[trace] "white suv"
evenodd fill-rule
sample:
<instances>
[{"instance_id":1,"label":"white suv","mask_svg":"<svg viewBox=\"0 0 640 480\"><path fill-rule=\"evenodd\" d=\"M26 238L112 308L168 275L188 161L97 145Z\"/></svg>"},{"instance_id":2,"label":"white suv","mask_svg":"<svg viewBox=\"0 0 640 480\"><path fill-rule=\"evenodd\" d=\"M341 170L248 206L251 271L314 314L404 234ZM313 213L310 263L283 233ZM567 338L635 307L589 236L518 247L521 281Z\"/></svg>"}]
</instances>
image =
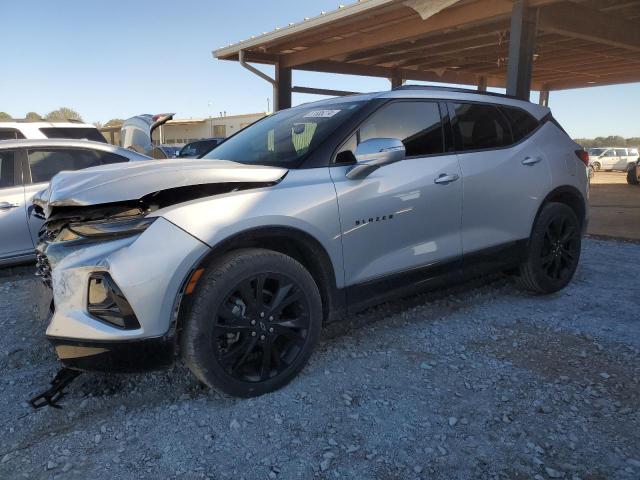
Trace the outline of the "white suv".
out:
<instances>
[{"instance_id":1,"label":"white suv","mask_svg":"<svg viewBox=\"0 0 640 480\"><path fill-rule=\"evenodd\" d=\"M630 165L635 163L638 158L638 150L633 148L613 147L602 147L600 148L590 148L588 151L590 158L590 164L596 171L603 170L612 170L627 171Z\"/></svg>"},{"instance_id":2,"label":"white suv","mask_svg":"<svg viewBox=\"0 0 640 480\"><path fill-rule=\"evenodd\" d=\"M38 264L47 288L44 293L52 309L47 334L63 363L74 369L137 370L171 363L178 353L197 377L210 386L239 397L257 395L282 387L302 369L317 343L323 323L396 295L402 295L494 271L514 272L524 287L540 294L558 291L570 281L577 267L588 213L587 154L557 125L548 108L509 97L456 89L405 86L391 91L310 103L276 113L237 133L200 159L178 159L109 165L55 175L49 187L34 199L38 214L46 218Z\"/></svg>"},{"instance_id":3,"label":"white suv","mask_svg":"<svg viewBox=\"0 0 640 480\"><path fill-rule=\"evenodd\" d=\"M9 122L0 122L0 140L39 139L62 139L91 140L106 143L105 138L94 125L74 121L62 122L44 122L13 121Z\"/></svg>"}]
</instances>

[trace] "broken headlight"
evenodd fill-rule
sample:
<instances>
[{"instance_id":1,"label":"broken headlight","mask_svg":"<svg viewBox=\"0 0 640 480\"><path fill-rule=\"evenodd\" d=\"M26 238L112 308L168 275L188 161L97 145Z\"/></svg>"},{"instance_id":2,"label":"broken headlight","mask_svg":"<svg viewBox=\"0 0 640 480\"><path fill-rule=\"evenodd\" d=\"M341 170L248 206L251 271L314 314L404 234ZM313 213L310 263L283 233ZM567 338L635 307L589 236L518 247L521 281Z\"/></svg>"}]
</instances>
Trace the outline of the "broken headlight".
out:
<instances>
[{"instance_id":1,"label":"broken headlight","mask_svg":"<svg viewBox=\"0 0 640 480\"><path fill-rule=\"evenodd\" d=\"M79 223L71 223L61 231L58 240L62 241L73 240L80 238L92 239L129 236L140 234L150 226L155 221L157 217L146 217L137 216L133 217L124 217Z\"/></svg>"},{"instance_id":2,"label":"broken headlight","mask_svg":"<svg viewBox=\"0 0 640 480\"><path fill-rule=\"evenodd\" d=\"M124 329L136 329L141 327L135 315L131 306L118 286L109 274L105 272L94 272L89 278L89 286L87 304L88 312L95 317L114 326Z\"/></svg>"}]
</instances>

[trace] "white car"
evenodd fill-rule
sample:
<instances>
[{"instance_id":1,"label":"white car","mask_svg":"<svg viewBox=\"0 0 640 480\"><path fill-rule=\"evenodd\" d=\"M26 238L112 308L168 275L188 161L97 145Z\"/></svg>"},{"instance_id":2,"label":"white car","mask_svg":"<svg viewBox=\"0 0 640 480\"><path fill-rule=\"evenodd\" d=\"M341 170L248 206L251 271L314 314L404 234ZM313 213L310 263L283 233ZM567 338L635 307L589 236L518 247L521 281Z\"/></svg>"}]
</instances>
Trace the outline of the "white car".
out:
<instances>
[{"instance_id":1,"label":"white car","mask_svg":"<svg viewBox=\"0 0 640 480\"><path fill-rule=\"evenodd\" d=\"M0 122L0 140L39 139L65 139L88 140L106 143L105 138L94 125L74 121L62 122L40 122L13 121L9 122Z\"/></svg>"},{"instance_id":2,"label":"white car","mask_svg":"<svg viewBox=\"0 0 640 480\"><path fill-rule=\"evenodd\" d=\"M38 139L36 140L14 140L0 141L0 266L10 265L33 260L35 256L34 246L37 244L39 231L42 225L42 220L30 215L32 197L36 192L45 188L52 177L60 171L67 171L116 163L151 159L134 151L113 146L108 144L83 140L53 139Z\"/></svg>"},{"instance_id":3,"label":"white car","mask_svg":"<svg viewBox=\"0 0 640 480\"><path fill-rule=\"evenodd\" d=\"M590 158L590 164L596 171L601 170L612 170L627 171L630 164L634 164L638 158L638 150L632 148L603 147L599 148L590 148L588 151Z\"/></svg>"}]
</instances>

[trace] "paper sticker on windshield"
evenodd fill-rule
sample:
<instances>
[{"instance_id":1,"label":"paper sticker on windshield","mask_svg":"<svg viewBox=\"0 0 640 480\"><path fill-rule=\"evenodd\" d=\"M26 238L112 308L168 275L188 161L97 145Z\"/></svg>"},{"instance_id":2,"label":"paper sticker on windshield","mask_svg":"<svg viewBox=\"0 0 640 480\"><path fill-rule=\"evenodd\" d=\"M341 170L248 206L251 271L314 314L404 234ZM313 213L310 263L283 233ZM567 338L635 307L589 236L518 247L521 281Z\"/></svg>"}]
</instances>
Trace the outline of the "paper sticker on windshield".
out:
<instances>
[{"instance_id":1,"label":"paper sticker on windshield","mask_svg":"<svg viewBox=\"0 0 640 480\"><path fill-rule=\"evenodd\" d=\"M332 117L341 111L342 110L313 110L315 111L311 111L304 115L304 118L330 118Z\"/></svg>"}]
</instances>

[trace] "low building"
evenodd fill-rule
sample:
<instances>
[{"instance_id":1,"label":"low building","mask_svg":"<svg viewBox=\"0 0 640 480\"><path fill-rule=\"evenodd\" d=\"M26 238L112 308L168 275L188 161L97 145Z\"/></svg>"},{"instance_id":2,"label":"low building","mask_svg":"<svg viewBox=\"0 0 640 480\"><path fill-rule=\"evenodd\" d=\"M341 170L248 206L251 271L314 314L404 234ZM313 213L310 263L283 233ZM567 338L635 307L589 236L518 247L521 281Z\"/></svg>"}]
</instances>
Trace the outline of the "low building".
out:
<instances>
[{"instance_id":1,"label":"low building","mask_svg":"<svg viewBox=\"0 0 640 480\"><path fill-rule=\"evenodd\" d=\"M167 145L182 145L200 139L214 137L228 137L245 127L264 117L267 113L263 112L239 115L226 115L219 117L188 119L172 119L158 129L154 135L154 143L159 143ZM118 145L120 140L120 126L104 127L99 129L110 144Z\"/></svg>"},{"instance_id":2,"label":"low building","mask_svg":"<svg viewBox=\"0 0 640 480\"><path fill-rule=\"evenodd\" d=\"M185 144L199 139L213 137L228 137L247 126L264 117L267 113L252 113L254 114L232 115L219 117L190 119L174 119L169 121L161 127L161 136L163 144Z\"/></svg>"}]
</instances>

